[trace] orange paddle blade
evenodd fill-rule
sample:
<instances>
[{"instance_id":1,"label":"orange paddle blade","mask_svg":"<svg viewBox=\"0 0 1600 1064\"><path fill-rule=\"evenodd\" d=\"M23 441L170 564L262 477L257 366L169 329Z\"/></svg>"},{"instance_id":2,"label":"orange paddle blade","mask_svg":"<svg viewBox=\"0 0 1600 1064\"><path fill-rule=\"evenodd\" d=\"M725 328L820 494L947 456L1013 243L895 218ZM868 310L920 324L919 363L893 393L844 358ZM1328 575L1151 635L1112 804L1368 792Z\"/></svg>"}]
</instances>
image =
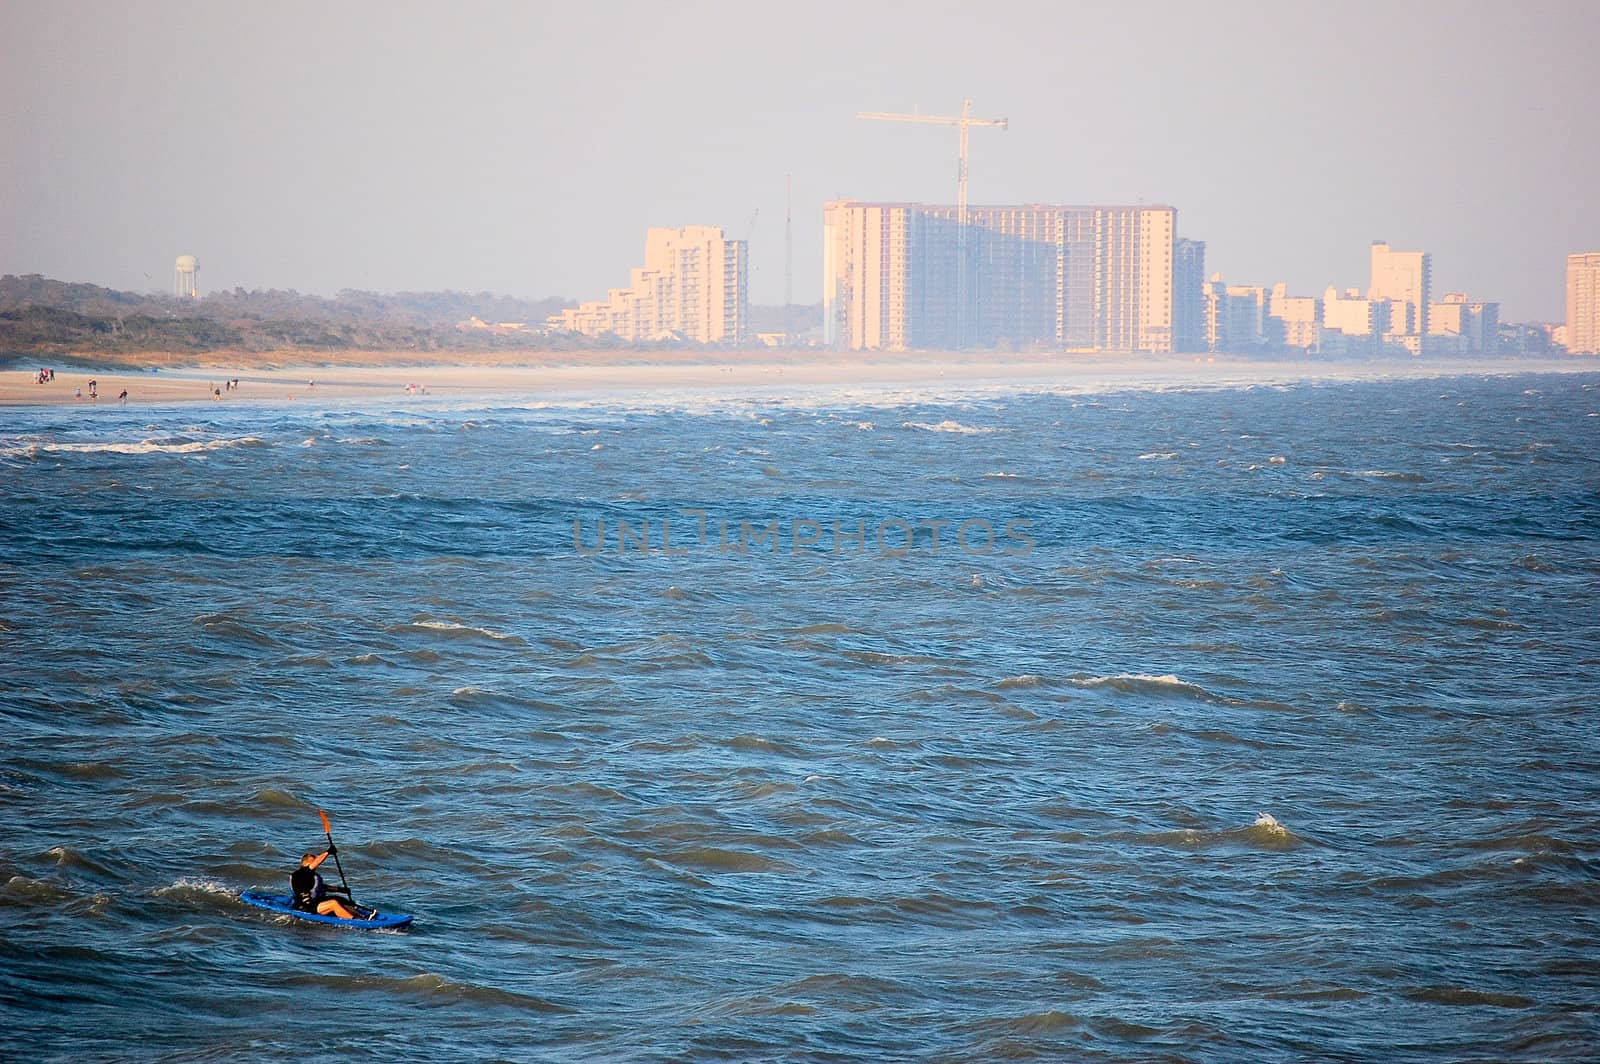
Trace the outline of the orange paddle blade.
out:
<instances>
[{"instance_id":1,"label":"orange paddle blade","mask_svg":"<svg viewBox=\"0 0 1600 1064\"><path fill-rule=\"evenodd\" d=\"M329 819L327 815L323 810L318 810L325 833L331 834L331 827Z\"/></svg>"}]
</instances>

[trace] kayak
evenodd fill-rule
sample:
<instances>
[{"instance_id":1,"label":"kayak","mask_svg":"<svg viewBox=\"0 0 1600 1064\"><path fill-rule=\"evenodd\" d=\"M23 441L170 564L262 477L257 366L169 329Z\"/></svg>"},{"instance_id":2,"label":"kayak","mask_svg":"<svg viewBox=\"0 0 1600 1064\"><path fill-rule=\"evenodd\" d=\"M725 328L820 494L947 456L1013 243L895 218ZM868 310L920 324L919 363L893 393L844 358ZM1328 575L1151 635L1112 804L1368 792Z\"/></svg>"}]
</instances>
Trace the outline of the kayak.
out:
<instances>
[{"instance_id":1,"label":"kayak","mask_svg":"<svg viewBox=\"0 0 1600 1064\"><path fill-rule=\"evenodd\" d=\"M409 926L415 918L410 914L393 913L380 913L378 910L358 905L353 906L358 918L349 919L309 912L294 908L292 896L268 894L248 890L240 892L240 900L253 906L306 921L355 929L393 929Z\"/></svg>"}]
</instances>

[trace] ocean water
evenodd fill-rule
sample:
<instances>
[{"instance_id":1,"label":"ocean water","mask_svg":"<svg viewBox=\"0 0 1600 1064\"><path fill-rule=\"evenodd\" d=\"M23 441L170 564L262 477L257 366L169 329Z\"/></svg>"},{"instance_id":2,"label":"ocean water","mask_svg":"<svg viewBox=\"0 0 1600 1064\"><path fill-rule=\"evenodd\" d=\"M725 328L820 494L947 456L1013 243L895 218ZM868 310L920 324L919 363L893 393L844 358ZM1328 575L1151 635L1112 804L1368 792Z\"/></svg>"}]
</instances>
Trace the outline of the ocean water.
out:
<instances>
[{"instance_id":1,"label":"ocean water","mask_svg":"<svg viewBox=\"0 0 1600 1064\"><path fill-rule=\"evenodd\" d=\"M288 405L5 409L0 418L0 1057L51 1060L499 1059L518 1060L1590 1060L1600 1053L1600 375L1571 373L1178 389L877 391L590 397L512 405L398 400L324 411ZM408 933L352 933L277 919L236 900L241 888L284 888L298 854L323 842L317 810L331 814L344 872L359 898L418 917Z\"/></svg>"}]
</instances>

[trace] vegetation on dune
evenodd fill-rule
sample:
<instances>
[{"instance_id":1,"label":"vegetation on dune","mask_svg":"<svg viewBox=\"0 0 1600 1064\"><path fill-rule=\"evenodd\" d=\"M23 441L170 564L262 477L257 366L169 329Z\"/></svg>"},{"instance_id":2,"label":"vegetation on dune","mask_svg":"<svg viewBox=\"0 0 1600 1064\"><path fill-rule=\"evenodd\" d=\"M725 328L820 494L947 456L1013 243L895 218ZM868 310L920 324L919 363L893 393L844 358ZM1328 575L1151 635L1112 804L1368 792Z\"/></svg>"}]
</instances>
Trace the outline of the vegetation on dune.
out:
<instances>
[{"instance_id":1,"label":"vegetation on dune","mask_svg":"<svg viewBox=\"0 0 1600 1064\"><path fill-rule=\"evenodd\" d=\"M609 346L594 339L542 328L544 320L569 302L559 299L528 301L487 293L436 292L384 294L347 290L330 299L282 290L217 292L198 299L124 292L88 284L56 281L36 275L0 277L0 357L13 360L51 355L124 355L153 352L199 355L210 352L363 351L471 352L505 350L562 350ZM485 323L520 322L524 329L477 328L464 325L475 318Z\"/></svg>"},{"instance_id":2,"label":"vegetation on dune","mask_svg":"<svg viewBox=\"0 0 1600 1064\"><path fill-rule=\"evenodd\" d=\"M0 362L88 356L123 356L157 352L193 357L213 352L258 353L364 351L435 353L593 350L622 347L614 338L597 338L545 328L546 319L572 303L562 298L527 300L492 293L438 292L379 293L346 289L330 299L287 290L223 290L195 299L120 291L89 284L57 281L37 275L0 276ZM752 316L764 325L781 320L782 308L752 308ZM698 347L690 342L635 345L651 350ZM805 320L813 308L796 308L792 320Z\"/></svg>"}]
</instances>

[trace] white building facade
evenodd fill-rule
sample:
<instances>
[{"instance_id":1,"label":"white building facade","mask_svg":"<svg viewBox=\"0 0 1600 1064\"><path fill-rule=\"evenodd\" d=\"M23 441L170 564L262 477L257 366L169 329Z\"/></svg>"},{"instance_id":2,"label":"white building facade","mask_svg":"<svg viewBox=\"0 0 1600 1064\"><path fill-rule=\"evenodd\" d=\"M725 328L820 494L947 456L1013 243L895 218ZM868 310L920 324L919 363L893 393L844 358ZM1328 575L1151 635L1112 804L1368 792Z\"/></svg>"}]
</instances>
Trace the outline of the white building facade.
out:
<instances>
[{"instance_id":1,"label":"white building facade","mask_svg":"<svg viewBox=\"0 0 1600 1064\"><path fill-rule=\"evenodd\" d=\"M679 228L653 228L647 231L644 267L631 270L629 287L610 290L607 300L584 303L548 319L550 327L597 337L609 334L627 343L686 341L704 344L743 345L748 329L748 249L745 241L726 239L720 227L691 226Z\"/></svg>"}]
</instances>

